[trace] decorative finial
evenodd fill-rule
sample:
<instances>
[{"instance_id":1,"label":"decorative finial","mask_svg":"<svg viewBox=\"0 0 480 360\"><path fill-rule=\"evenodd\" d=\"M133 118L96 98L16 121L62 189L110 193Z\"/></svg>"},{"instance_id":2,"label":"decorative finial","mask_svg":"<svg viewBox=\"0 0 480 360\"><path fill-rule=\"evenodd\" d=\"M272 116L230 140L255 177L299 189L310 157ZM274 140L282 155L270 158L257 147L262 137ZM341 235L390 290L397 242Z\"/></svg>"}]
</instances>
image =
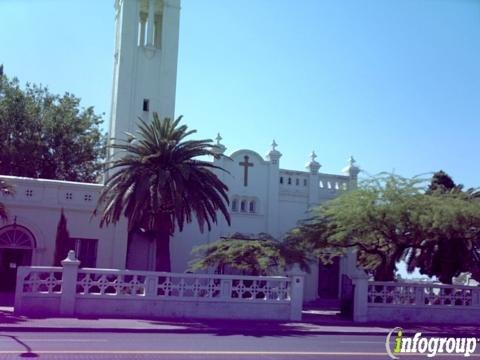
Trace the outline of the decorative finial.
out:
<instances>
[{"instance_id":1,"label":"decorative finial","mask_svg":"<svg viewBox=\"0 0 480 360\"><path fill-rule=\"evenodd\" d=\"M352 154L349 159L349 163L352 167L356 162L356 161L353 156Z\"/></svg>"},{"instance_id":2,"label":"decorative finial","mask_svg":"<svg viewBox=\"0 0 480 360\"><path fill-rule=\"evenodd\" d=\"M278 162L282 155L276 148L278 147L278 145L275 140L273 140L271 145L271 149L266 155L267 160L268 160L273 164L278 165Z\"/></svg>"},{"instance_id":3,"label":"decorative finial","mask_svg":"<svg viewBox=\"0 0 480 360\"><path fill-rule=\"evenodd\" d=\"M360 169L356 164L355 166L356 162L352 154L349 158L348 163L348 164L342 171L342 172L351 176L351 177L355 177L359 174L360 170Z\"/></svg>"},{"instance_id":4,"label":"decorative finial","mask_svg":"<svg viewBox=\"0 0 480 360\"><path fill-rule=\"evenodd\" d=\"M75 251L73 250L69 250L68 255L67 253L67 258L65 258L71 261L76 260Z\"/></svg>"},{"instance_id":5,"label":"decorative finial","mask_svg":"<svg viewBox=\"0 0 480 360\"><path fill-rule=\"evenodd\" d=\"M315 159L318 157L313 149L310 155L310 161L306 164L306 168L313 174L317 174L321 166Z\"/></svg>"},{"instance_id":6,"label":"decorative finial","mask_svg":"<svg viewBox=\"0 0 480 360\"><path fill-rule=\"evenodd\" d=\"M272 147L273 152L274 151L276 151L276 147L278 146L276 142L275 141L274 139L271 145Z\"/></svg>"},{"instance_id":7,"label":"decorative finial","mask_svg":"<svg viewBox=\"0 0 480 360\"><path fill-rule=\"evenodd\" d=\"M80 264L80 259L79 261L76 257L75 251L73 250L69 250L67 256L64 260L61 261L61 265L64 267L78 267Z\"/></svg>"},{"instance_id":8,"label":"decorative finial","mask_svg":"<svg viewBox=\"0 0 480 360\"><path fill-rule=\"evenodd\" d=\"M213 152L218 155L223 154L226 150L226 145L225 147L222 143L221 145L221 140L223 139L220 134L221 133L217 133L216 139L215 137L216 143L214 147L213 145Z\"/></svg>"},{"instance_id":9,"label":"decorative finial","mask_svg":"<svg viewBox=\"0 0 480 360\"><path fill-rule=\"evenodd\" d=\"M221 145L220 141L223 139L220 134L221 133L217 133L217 136L215 140L217 141L217 145Z\"/></svg>"}]
</instances>

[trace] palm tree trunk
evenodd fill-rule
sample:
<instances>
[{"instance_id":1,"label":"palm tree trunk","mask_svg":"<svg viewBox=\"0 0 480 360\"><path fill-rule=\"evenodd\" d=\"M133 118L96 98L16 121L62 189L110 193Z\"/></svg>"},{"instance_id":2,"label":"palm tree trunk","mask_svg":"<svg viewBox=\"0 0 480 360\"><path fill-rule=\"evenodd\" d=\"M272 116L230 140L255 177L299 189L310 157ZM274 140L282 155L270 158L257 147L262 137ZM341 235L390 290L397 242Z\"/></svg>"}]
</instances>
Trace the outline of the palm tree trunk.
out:
<instances>
[{"instance_id":1,"label":"palm tree trunk","mask_svg":"<svg viewBox=\"0 0 480 360\"><path fill-rule=\"evenodd\" d=\"M156 271L171 272L170 249L170 232L164 227L155 234L156 248L156 253L155 260L156 258L155 267Z\"/></svg>"}]
</instances>

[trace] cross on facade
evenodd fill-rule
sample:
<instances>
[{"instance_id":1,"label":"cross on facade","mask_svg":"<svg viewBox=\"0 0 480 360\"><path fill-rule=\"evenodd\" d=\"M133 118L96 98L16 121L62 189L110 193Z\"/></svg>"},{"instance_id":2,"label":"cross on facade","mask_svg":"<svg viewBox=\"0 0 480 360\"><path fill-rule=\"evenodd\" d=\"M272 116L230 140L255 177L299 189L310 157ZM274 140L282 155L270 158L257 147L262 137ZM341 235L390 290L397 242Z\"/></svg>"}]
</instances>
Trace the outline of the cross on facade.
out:
<instances>
[{"instance_id":1,"label":"cross on facade","mask_svg":"<svg viewBox=\"0 0 480 360\"><path fill-rule=\"evenodd\" d=\"M253 163L249 163L249 156L245 155L244 158L244 162L240 162L239 165L244 167L244 185L245 187L248 186L248 169L249 167L253 167L254 165Z\"/></svg>"}]
</instances>

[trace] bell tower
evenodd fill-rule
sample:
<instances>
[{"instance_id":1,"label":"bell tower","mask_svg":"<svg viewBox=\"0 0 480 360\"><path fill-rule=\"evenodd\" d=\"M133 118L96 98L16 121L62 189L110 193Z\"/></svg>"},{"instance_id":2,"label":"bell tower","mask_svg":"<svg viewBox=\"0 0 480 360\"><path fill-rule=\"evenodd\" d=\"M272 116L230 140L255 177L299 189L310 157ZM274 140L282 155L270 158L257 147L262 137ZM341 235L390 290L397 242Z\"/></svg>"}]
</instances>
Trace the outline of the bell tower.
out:
<instances>
[{"instance_id":1,"label":"bell tower","mask_svg":"<svg viewBox=\"0 0 480 360\"><path fill-rule=\"evenodd\" d=\"M139 117L147 121L152 119L153 112L157 112L161 118L167 117L174 118L178 49L180 0L115 0L115 21L116 27L115 34L114 67L112 97L109 137L118 138L125 138L125 132L135 133Z\"/></svg>"}]
</instances>

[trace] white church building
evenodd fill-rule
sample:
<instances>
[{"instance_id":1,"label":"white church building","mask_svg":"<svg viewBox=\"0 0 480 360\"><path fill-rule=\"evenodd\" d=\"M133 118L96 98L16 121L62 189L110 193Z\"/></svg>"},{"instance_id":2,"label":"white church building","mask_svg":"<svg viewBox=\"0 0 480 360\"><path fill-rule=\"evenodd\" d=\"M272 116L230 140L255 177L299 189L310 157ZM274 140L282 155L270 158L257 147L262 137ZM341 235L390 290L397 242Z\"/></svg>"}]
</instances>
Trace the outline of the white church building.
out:
<instances>
[{"instance_id":1,"label":"white church building","mask_svg":"<svg viewBox=\"0 0 480 360\"><path fill-rule=\"evenodd\" d=\"M0 201L6 205L10 220L0 224L0 291L12 291L15 285L16 267L23 265L53 265L56 232L62 208L66 216L68 229L81 265L87 267L146 270L154 269L154 244L145 239L128 236L126 219L115 226L99 228L99 217L91 217L103 185L51 180L1 176L15 188L16 195L0 197ZM228 156L213 161L228 171L217 174L229 188L231 227L222 218L213 231L201 233L194 222L171 239L172 272L185 272L192 257L191 251L194 246L211 242L234 233L255 234L263 232L279 238L294 227L298 221L307 216L308 209L355 187L359 171L352 158L341 174L327 174L320 172L321 167L313 151L303 171L281 168L282 155L274 142L264 157L252 149L227 150L218 134L219 151ZM109 134L116 138L124 137L126 132L135 132L137 117L149 120L155 111L162 117L174 117L179 33L180 0L115 0L116 28L111 117ZM311 273L306 275L304 299L308 301L320 298L338 298L340 294L342 274L348 272L346 258L328 266L313 264Z\"/></svg>"}]
</instances>

